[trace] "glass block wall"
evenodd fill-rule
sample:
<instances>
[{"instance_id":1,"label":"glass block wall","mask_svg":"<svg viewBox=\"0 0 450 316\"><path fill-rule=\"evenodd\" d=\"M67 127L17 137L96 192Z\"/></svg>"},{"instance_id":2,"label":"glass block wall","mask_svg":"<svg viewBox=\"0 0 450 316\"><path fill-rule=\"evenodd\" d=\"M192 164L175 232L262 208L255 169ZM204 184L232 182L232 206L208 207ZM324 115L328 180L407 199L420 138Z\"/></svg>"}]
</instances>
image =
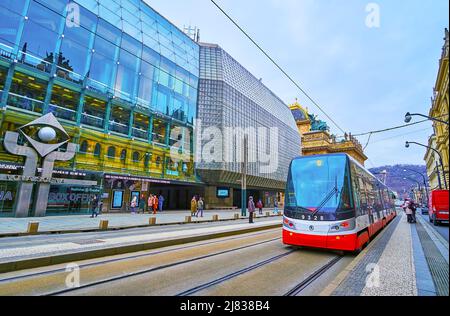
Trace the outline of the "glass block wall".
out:
<instances>
[{"instance_id":1,"label":"glass block wall","mask_svg":"<svg viewBox=\"0 0 450 316\"><path fill-rule=\"evenodd\" d=\"M249 156L255 158L254 162L250 163L247 171L250 176L259 178L262 188L265 178L282 182L286 182L287 172L291 159L299 155L301 142L296 124L288 107L276 95L225 51L220 46L211 44L201 44L200 51L200 75L198 116L204 129L210 127L217 127L221 130L229 128L236 130L240 128L254 128L257 132L256 143L249 143ZM261 149L258 138L258 130L261 126L269 130L276 127L278 131L278 138L274 139L267 137L265 147L268 151L269 146L277 149L278 166L274 172L268 173L261 173L261 166L268 165L260 161ZM198 164L198 170L221 170L233 173L241 173L241 165L237 159L242 153L239 145L234 151L234 162L220 161L207 162L203 161ZM201 141L203 146L211 141L206 139ZM224 146L222 151L228 150ZM208 175L205 171L202 175ZM216 145L221 146L220 142Z\"/></svg>"}]
</instances>

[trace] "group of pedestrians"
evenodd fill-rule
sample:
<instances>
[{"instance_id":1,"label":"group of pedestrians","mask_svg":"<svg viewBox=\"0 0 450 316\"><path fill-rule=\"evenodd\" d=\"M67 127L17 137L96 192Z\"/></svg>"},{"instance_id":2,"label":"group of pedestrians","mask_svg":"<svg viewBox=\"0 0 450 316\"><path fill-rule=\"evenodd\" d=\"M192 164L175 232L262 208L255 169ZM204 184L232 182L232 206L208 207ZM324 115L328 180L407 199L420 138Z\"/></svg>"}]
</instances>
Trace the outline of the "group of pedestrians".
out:
<instances>
[{"instance_id":1,"label":"group of pedestrians","mask_svg":"<svg viewBox=\"0 0 450 316\"><path fill-rule=\"evenodd\" d=\"M249 199L248 203L247 208L249 212L249 223L253 223L254 221L254 214L256 211L257 208L259 210L259 214L262 215L263 213L263 204L261 199L260 198L256 204L254 202L253 196L250 196ZM274 208L273 213L276 214L278 213L278 203L276 199L275 198L274 204Z\"/></svg>"},{"instance_id":2,"label":"group of pedestrians","mask_svg":"<svg viewBox=\"0 0 450 316\"><path fill-rule=\"evenodd\" d=\"M408 198L406 198L402 207L404 210L407 216L407 222L413 224L411 223L416 223L416 217L417 205L412 199Z\"/></svg>"},{"instance_id":3,"label":"group of pedestrians","mask_svg":"<svg viewBox=\"0 0 450 316\"><path fill-rule=\"evenodd\" d=\"M204 202L203 198L197 195L194 195L191 201L191 216L200 217L198 216L203 217L204 207Z\"/></svg>"},{"instance_id":4,"label":"group of pedestrians","mask_svg":"<svg viewBox=\"0 0 450 316\"><path fill-rule=\"evenodd\" d=\"M163 211L164 199L163 194L157 195L150 194L147 200L147 211L149 212L153 212L153 214L156 214L158 210L159 212ZM144 213L145 211L145 202L143 194L138 202L138 196L134 196L130 204L130 208L131 214L135 214L138 209Z\"/></svg>"}]
</instances>

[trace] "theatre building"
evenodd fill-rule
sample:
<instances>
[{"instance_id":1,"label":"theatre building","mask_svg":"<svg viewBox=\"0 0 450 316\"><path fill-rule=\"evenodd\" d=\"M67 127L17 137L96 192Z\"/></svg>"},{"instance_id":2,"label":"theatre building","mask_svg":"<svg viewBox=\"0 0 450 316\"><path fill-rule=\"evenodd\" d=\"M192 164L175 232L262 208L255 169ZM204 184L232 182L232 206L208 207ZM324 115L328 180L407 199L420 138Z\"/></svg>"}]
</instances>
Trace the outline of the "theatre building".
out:
<instances>
[{"instance_id":1,"label":"theatre building","mask_svg":"<svg viewBox=\"0 0 450 316\"><path fill-rule=\"evenodd\" d=\"M151 193L164 195L167 209L187 209L192 194L201 193L202 185L195 172L193 155L194 139L193 126L196 115L199 78L199 45L145 3L137 0L51 0L1 0L0 8L0 216L26 216L16 213L19 201L19 194L31 194L27 216L57 214L74 214L87 213L94 194L103 198L105 212L127 211L131 198L135 195L145 199ZM51 148L60 153L49 176L44 163L48 157L44 148ZM39 192L46 192L45 183L50 184L45 212L36 213L36 201L44 202ZM29 177L24 176L26 162L32 155L36 166ZM37 141L50 140L44 147L28 138L38 137ZM71 144L76 144L75 154L68 160L60 160L70 156ZM8 137L15 141L13 145L4 143ZM175 144L177 152L169 151ZM45 122L38 120L45 116ZM59 136L67 139L56 140Z\"/></svg>"}]
</instances>

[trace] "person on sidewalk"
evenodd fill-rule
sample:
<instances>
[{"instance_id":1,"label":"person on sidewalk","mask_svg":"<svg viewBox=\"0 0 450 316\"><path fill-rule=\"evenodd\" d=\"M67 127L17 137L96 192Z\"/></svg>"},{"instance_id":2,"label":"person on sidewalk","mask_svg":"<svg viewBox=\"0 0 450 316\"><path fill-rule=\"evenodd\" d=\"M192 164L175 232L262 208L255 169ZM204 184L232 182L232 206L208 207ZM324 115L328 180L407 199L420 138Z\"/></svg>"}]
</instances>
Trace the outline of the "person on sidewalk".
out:
<instances>
[{"instance_id":1,"label":"person on sidewalk","mask_svg":"<svg viewBox=\"0 0 450 316\"><path fill-rule=\"evenodd\" d=\"M262 215L263 213L263 204L261 199L259 199L256 205L256 206L259 210L259 214Z\"/></svg>"},{"instance_id":2,"label":"person on sidewalk","mask_svg":"<svg viewBox=\"0 0 450 316\"><path fill-rule=\"evenodd\" d=\"M139 214L141 211L144 215L145 211L145 198L144 194L141 194L141 197L139 201Z\"/></svg>"},{"instance_id":3,"label":"person on sidewalk","mask_svg":"<svg viewBox=\"0 0 450 316\"><path fill-rule=\"evenodd\" d=\"M191 216L195 216L195 215L197 212L197 201L196 196L194 196L191 201Z\"/></svg>"},{"instance_id":4,"label":"person on sidewalk","mask_svg":"<svg viewBox=\"0 0 450 316\"><path fill-rule=\"evenodd\" d=\"M153 195L151 194L150 193L147 201L147 209L150 215L151 211L152 213L153 207Z\"/></svg>"},{"instance_id":5,"label":"person on sidewalk","mask_svg":"<svg viewBox=\"0 0 450 316\"><path fill-rule=\"evenodd\" d=\"M99 197L95 196L92 198L91 211L91 218L97 217L98 216L98 212L97 209L99 205L98 198Z\"/></svg>"},{"instance_id":6,"label":"person on sidewalk","mask_svg":"<svg viewBox=\"0 0 450 316\"><path fill-rule=\"evenodd\" d=\"M407 216L407 222L409 223L413 223L413 214L412 201L409 199L405 199L405 201L402 207L404 210Z\"/></svg>"},{"instance_id":7,"label":"person on sidewalk","mask_svg":"<svg viewBox=\"0 0 450 316\"><path fill-rule=\"evenodd\" d=\"M153 214L157 214L157 212L159 204L159 200L157 196L155 194L153 197Z\"/></svg>"},{"instance_id":8,"label":"person on sidewalk","mask_svg":"<svg viewBox=\"0 0 450 316\"><path fill-rule=\"evenodd\" d=\"M132 200L130 204L131 214L136 214L136 209L138 205L137 197L135 195L132 199Z\"/></svg>"},{"instance_id":9,"label":"person on sidewalk","mask_svg":"<svg viewBox=\"0 0 450 316\"><path fill-rule=\"evenodd\" d=\"M278 208L278 202L276 198L274 201L274 209L273 213L276 215L277 215L279 211Z\"/></svg>"},{"instance_id":10,"label":"person on sidewalk","mask_svg":"<svg viewBox=\"0 0 450 316\"><path fill-rule=\"evenodd\" d=\"M254 201L252 195L251 197L250 195L248 204L249 218L249 223L252 224L253 222L253 216L256 209Z\"/></svg>"},{"instance_id":11,"label":"person on sidewalk","mask_svg":"<svg viewBox=\"0 0 450 316\"><path fill-rule=\"evenodd\" d=\"M200 213L201 215L202 216L199 216L203 218L204 204L203 198L201 197L199 197L199 199L197 203L197 210L196 217L198 217Z\"/></svg>"},{"instance_id":12,"label":"person on sidewalk","mask_svg":"<svg viewBox=\"0 0 450 316\"><path fill-rule=\"evenodd\" d=\"M165 200L162 194L160 194L158 198L159 210L161 213L163 210L164 200Z\"/></svg>"}]
</instances>

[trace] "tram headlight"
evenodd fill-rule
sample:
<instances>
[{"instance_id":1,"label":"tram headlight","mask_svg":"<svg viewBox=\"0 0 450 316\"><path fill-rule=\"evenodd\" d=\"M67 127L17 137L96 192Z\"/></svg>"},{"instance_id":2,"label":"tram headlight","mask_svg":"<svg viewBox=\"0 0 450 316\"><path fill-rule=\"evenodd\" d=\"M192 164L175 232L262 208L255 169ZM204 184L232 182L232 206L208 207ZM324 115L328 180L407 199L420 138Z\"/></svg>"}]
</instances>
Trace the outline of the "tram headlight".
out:
<instances>
[{"instance_id":1,"label":"tram headlight","mask_svg":"<svg viewBox=\"0 0 450 316\"><path fill-rule=\"evenodd\" d=\"M354 219L350 219L352 220L347 220L340 223L332 224L329 231L332 232L342 232L354 230L356 226L356 220Z\"/></svg>"}]
</instances>

